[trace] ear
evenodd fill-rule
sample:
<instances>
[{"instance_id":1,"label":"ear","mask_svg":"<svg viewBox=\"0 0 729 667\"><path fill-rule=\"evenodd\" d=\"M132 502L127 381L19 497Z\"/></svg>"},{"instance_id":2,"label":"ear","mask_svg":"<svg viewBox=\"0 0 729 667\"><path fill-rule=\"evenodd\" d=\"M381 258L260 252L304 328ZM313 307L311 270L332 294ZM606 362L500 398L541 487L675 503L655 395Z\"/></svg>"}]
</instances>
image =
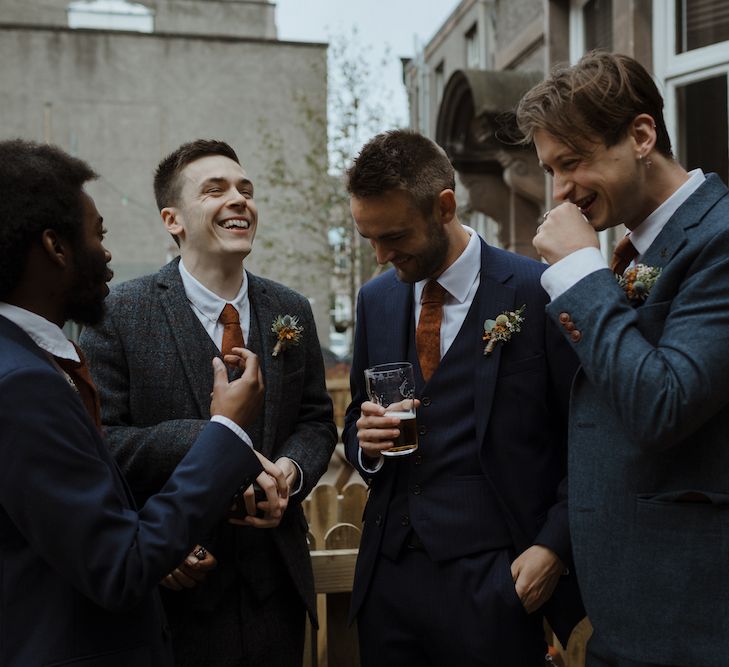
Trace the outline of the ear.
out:
<instances>
[{"instance_id":1,"label":"ear","mask_svg":"<svg viewBox=\"0 0 729 667\"><path fill-rule=\"evenodd\" d=\"M70 245L66 240L59 236L55 230L47 229L41 233L41 245L46 255L53 264L63 269L69 267L71 259Z\"/></svg>"},{"instance_id":2,"label":"ear","mask_svg":"<svg viewBox=\"0 0 729 667\"><path fill-rule=\"evenodd\" d=\"M656 141L656 125L654 119L648 114L643 113L635 117L632 122L629 131L635 145L636 154L640 156L641 159L649 154L654 148Z\"/></svg>"},{"instance_id":3,"label":"ear","mask_svg":"<svg viewBox=\"0 0 729 667\"><path fill-rule=\"evenodd\" d=\"M173 207L165 207L160 212L163 223L167 232L174 236L179 237L181 241L183 237L184 227L178 220L179 212L177 208Z\"/></svg>"},{"instance_id":4,"label":"ear","mask_svg":"<svg viewBox=\"0 0 729 667\"><path fill-rule=\"evenodd\" d=\"M440 221L443 225L449 223L455 218L457 206L454 191L451 189L445 189L438 194L438 212L440 217Z\"/></svg>"}]
</instances>

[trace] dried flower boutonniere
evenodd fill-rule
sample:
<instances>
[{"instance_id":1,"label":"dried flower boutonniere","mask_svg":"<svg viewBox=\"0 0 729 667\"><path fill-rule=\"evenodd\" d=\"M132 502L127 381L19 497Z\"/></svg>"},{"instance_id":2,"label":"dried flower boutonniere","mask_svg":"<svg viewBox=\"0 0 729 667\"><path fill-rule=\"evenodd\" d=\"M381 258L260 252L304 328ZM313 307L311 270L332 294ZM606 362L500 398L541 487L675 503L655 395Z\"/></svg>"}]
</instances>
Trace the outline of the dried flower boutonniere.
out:
<instances>
[{"instance_id":1,"label":"dried flower boutonniere","mask_svg":"<svg viewBox=\"0 0 729 667\"><path fill-rule=\"evenodd\" d=\"M616 274L619 286L624 290L629 300L645 300L661 274L661 268L653 267L641 264L638 264L627 269L622 276Z\"/></svg>"},{"instance_id":2,"label":"dried flower boutonniere","mask_svg":"<svg viewBox=\"0 0 729 667\"><path fill-rule=\"evenodd\" d=\"M500 342L506 343L511 339L513 335L521 331L521 326L525 319L523 315L527 305L523 304L517 311L507 311L497 316L495 320L487 319L484 323L484 330L483 339L486 343L484 350L484 355L487 356L492 352L496 344Z\"/></svg>"},{"instance_id":3,"label":"dried flower boutonniere","mask_svg":"<svg viewBox=\"0 0 729 667\"><path fill-rule=\"evenodd\" d=\"M278 315L274 321L271 330L278 337L271 356L275 357L290 345L298 345L304 328L298 324L298 317L289 315Z\"/></svg>"}]
</instances>

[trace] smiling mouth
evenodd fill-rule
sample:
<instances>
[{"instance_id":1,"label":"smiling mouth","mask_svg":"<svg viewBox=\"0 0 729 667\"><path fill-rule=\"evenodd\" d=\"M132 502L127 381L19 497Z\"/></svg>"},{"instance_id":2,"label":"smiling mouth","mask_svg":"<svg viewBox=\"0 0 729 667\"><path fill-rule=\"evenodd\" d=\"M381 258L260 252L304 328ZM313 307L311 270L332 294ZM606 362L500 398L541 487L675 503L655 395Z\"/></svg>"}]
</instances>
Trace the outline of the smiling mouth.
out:
<instances>
[{"instance_id":1,"label":"smiling mouth","mask_svg":"<svg viewBox=\"0 0 729 667\"><path fill-rule=\"evenodd\" d=\"M219 222L218 225L225 229L237 229L246 230L250 228L250 223L248 220L240 219L230 219Z\"/></svg>"},{"instance_id":2,"label":"smiling mouth","mask_svg":"<svg viewBox=\"0 0 729 667\"><path fill-rule=\"evenodd\" d=\"M583 214L587 214L590 208L598 196L594 193L577 201L575 201L575 205L578 206Z\"/></svg>"}]
</instances>

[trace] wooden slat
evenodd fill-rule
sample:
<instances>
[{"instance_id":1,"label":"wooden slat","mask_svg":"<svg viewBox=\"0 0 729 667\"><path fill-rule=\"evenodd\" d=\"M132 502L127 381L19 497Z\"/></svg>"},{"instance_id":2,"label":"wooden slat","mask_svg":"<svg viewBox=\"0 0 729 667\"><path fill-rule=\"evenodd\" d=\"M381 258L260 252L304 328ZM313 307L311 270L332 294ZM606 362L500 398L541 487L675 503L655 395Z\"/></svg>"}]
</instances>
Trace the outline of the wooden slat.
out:
<instances>
[{"instance_id":1,"label":"wooden slat","mask_svg":"<svg viewBox=\"0 0 729 667\"><path fill-rule=\"evenodd\" d=\"M343 490L340 505L339 521L352 524L362 530L362 517L367 500L368 489L365 485L355 482L350 482Z\"/></svg>"},{"instance_id":2,"label":"wooden slat","mask_svg":"<svg viewBox=\"0 0 729 667\"><path fill-rule=\"evenodd\" d=\"M316 593L328 593L351 592L353 583L355 566L358 549L339 549L337 550L323 550L310 552L314 574L315 587Z\"/></svg>"},{"instance_id":3,"label":"wooden slat","mask_svg":"<svg viewBox=\"0 0 729 667\"><path fill-rule=\"evenodd\" d=\"M330 485L318 485L313 490L309 498L309 529L315 539L316 545L323 546L326 532L337 522L338 506L338 495L336 489Z\"/></svg>"},{"instance_id":4,"label":"wooden slat","mask_svg":"<svg viewBox=\"0 0 729 667\"><path fill-rule=\"evenodd\" d=\"M338 523L330 528L325 535L324 542L324 549L328 550L355 549L359 547L361 535L361 530L355 526L349 523Z\"/></svg>"}]
</instances>

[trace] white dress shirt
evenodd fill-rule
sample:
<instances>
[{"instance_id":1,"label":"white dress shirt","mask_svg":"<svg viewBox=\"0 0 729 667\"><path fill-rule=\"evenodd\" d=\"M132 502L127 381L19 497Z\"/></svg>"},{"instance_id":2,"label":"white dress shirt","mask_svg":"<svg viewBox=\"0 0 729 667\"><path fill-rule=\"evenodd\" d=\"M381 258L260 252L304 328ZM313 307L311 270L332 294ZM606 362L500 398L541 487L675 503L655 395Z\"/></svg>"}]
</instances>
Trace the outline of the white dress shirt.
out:
<instances>
[{"instance_id":1,"label":"white dress shirt","mask_svg":"<svg viewBox=\"0 0 729 667\"><path fill-rule=\"evenodd\" d=\"M7 303L0 302L0 315L11 321L23 330L40 348L54 356L79 362L80 359L74 346L67 338L60 327L35 313ZM228 418L221 415L215 415L210 419L224 425L234 431L248 446L252 448L252 443L248 435L234 422Z\"/></svg>"},{"instance_id":2,"label":"white dress shirt","mask_svg":"<svg viewBox=\"0 0 729 667\"><path fill-rule=\"evenodd\" d=\"M192 310L199 320L218 349L221 350L223 337L224 325L219 321L219 317L225 305L229 303L235 307L239 314L241 328L243 333L244 341L248 341L250 330L250 302L248 296L248 281L247 272L243 269L243 277L240 289L235 297L230 301L223 299L199 282L185 267L182 258L178 266L183 285ZM297 487L292 491L291 495L298 493L303 486L303 472L300 466L295 460L289 459L297 467L299 480ZM252 443L248 435L233 422L230 424L240 430L240 434L252 448Z\"/></svg>"},{"instance_id":3,"label":"white dress shirt","mask_svg":"<svg viewBox=\"0 0 729 667\"><path fill-rule=\"evenodd\" d=\"M581 249L568 255L551 266L542 274L541 284L552 300L559 296L585 277L597 270L608 268L607 262L599 249L590 247ZM638 263L640 255L645 253L674 213L695 191L706 180L702 169L694 169L689 174L689 179L683 184L639 225L630 234L630 238L639 255L633 262Z\"/></svg>"}]
</instances>

